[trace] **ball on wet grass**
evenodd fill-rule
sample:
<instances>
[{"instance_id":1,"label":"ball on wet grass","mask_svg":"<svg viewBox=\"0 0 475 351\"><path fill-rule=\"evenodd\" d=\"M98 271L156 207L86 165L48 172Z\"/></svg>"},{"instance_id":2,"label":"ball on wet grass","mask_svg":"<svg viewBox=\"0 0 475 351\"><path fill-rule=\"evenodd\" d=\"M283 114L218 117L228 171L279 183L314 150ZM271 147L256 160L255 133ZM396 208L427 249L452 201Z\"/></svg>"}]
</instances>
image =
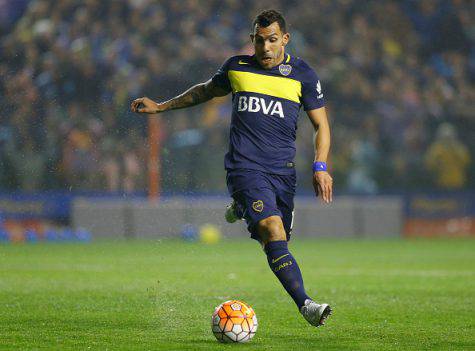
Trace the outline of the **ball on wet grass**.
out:
<instances>
[{"instance_id":1,"label":"ball on wet grass","mask_svg":"<svg viewBox=\"0 0 475 351\"><path fill-rule=\"evenodd\" d=\"M221 239L222 235L220 228L215 225L211 224L205 224L200 227L199 235L200 241L206 244L214 244L218 243Z\"/></svg>"}]
</instances>

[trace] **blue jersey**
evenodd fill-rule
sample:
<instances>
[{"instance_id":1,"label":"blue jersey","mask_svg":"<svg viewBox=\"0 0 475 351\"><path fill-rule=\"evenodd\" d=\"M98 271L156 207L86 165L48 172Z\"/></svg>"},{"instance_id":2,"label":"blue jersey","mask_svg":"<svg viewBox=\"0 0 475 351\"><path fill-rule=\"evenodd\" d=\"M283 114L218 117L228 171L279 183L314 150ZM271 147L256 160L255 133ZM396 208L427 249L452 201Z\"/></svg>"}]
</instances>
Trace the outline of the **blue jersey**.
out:
<instances>
[{"instance_id":1,"label":"blue jersey","mask_svg":"<svg viewBox=\"0 0 475 351\"><path fill-rule=\"evenodd\" d=\"M280 65L268 70L262 68L253 56L245 55L230 57L212 78L214 84L232 93L232 116L230 130L230 142L229 151L225 157L225 167L228 171L236 169L252 169L274 174L286 175L294 174L295 143L298 117L301 106L306 110L318 109L324 106L323 94L318 76L304 61L299 58L286 54L284 60Z\"/></svg>"}]
</instances>

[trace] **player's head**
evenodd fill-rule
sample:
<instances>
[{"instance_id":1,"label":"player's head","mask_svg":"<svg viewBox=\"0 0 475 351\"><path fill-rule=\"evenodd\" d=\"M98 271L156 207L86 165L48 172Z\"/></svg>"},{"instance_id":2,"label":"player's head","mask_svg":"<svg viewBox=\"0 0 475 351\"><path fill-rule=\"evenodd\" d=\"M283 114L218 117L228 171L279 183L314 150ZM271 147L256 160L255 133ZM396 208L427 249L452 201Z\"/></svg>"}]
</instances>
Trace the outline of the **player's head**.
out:
<instances>
[{"instance_id":1,"label":"player's head","mask_svg":"<svg viewBox=\"0 0 475 351\"><path fill-rule=\"evenodd\" d=\"M284 57L284 48L287 44L290 38L289 32L287 33L285 20L281 14L274 10L266 10L258 15L253 22L253 27L251 35L251 41L253 42L255 50L255 55L258 62L263 68L269 69L280 63Z\"/></svg>"}]
</instances>

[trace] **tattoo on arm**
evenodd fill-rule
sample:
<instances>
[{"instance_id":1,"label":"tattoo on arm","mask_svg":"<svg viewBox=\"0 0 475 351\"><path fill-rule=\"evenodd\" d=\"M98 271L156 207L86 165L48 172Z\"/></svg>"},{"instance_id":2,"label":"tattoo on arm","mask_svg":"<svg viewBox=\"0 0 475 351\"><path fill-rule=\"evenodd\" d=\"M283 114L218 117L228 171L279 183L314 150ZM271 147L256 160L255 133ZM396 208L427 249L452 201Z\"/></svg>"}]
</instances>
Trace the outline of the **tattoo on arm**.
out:
<instances>
[{"instance_id":1,"label":"tattoo on arm","mask_svg":"<svg viewBox=\"0 0 475 351\"><path fill-rule=\"evenodd\" d=\"M183 93L161 104L167 110L171 110L184 108L194 106L207 101L213 98L212 88L206 83L202 83L194 86L189 89Z\"/></svg>"}]
</instances>

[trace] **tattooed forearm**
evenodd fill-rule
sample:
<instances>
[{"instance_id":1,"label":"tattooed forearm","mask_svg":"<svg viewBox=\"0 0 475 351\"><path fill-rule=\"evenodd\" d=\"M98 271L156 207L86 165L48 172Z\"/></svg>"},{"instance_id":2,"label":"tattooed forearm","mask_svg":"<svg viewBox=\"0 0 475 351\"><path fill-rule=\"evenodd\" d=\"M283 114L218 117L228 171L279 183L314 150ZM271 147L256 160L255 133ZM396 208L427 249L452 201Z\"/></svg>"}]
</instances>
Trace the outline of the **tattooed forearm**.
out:
<instances>
[{"instance_id":1,"label":"tattooed forearm","mask_svg":"<svg viewBox=\"0 0 475 351\"><path fill-rule=\"evenodd\" d=\"M170 110L184 108L196 105L207 101L213 98L213 95L210 90L206 83L202 83L194 86L189 89L183 93L167 101L160 104L161 111Z\"/></svg>"}]
</instances>

